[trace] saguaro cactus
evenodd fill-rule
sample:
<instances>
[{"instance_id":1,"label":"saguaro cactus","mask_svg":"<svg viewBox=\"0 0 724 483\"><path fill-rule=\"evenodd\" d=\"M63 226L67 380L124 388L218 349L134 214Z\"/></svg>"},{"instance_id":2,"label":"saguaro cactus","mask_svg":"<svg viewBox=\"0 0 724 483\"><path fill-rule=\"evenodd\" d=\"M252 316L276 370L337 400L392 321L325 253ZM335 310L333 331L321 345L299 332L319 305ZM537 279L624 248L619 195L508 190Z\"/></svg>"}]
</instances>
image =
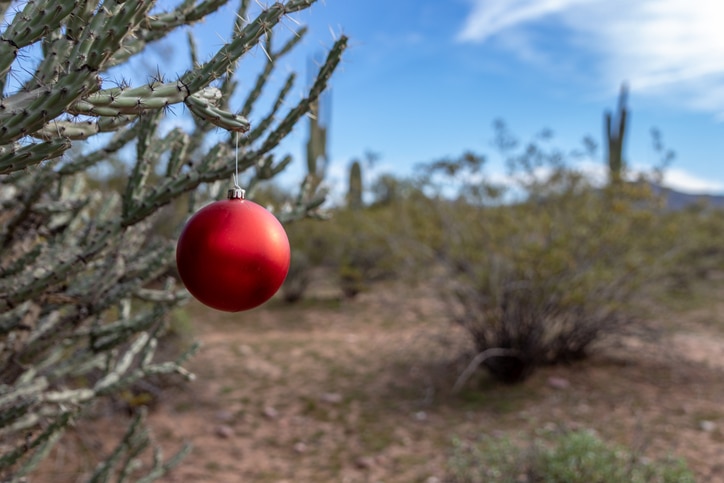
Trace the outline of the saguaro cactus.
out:
<instances>
[{"instance_id":1,"label":"saguaro cactus","mask_svg":"<svg viewBox=\"0 0 724 483\"><path fill-rule=\"evenodd\" d=\"M105 397L120 393L147 376L174 372L192 378L181 365L196 349L195 345L174 361L156 361L155 350L171 310L188 298L167 275L174 262L174 242L151 231L160 209L190 191L193 211L222 179L231 179L236 133L247 133L239 138L238 170L254 169L254 179L273 177L288 164L290 156L277 161L273 150L323 93L346 45L345 36L335 41L309 88L295 104L289 100L296 76L290 73L268 113L256 113L255 105L277 61L297 45L305 29L278 39L276 27L285 16L309 7L315 0L290 0L251 13L249 0L241 0L230 38L208 61L199 64L191 41L191 67L168 81L159 75L140 86L107 86L104 76L111 67L118 67L175 29L196 22L222 7L227 0L183 1L166 12L153 12L154 0L63 1L30 0L12 8L10 2L0 2L0 15L12 12L0 37L0 334L0 481L19 481L31 472L60 438L72 420L78 423L85 410ZM120 479L149 481L163 474L175 461L154 456L152 466L136 465L135 458L150 442L139 411L119 445L90 477L91 481L107 481L118 474ZM86 171L121 153L129 157L130 175L120 193L92 190ZM235 71L239 59L254 48L263 48L267 61L239 109L232 109L229 101L237 86ZM158 129L169 107L179 104L192 114L193 128ZM301 195L296 204L278 216L284 219L301 216L320 202ZM92 148L69 150L74 144L99 133L108 133ZM222 138L206 136L217 127L231 132ZM195 193L200 184L212 188Z\"/></svg>"},{"instance_id":2,"label":"saguaro cactus","mask_svg":"<svg viewBox=\"0 0 724 483\"><path fill-rule=\"evenodd\" d=\"M320 107L320 100L317 100L312 106L312 115L309 120L309 135L306 147L308 174L318 180L322 179L327 160L327 126L321 124L319 119Z\"/></svg>"},{"instance_id":3,"label":"saguaro cactus","mask_svg":"<svg viewBox=\"0 0 724 483\"><path fill-rule=\"evenodd\" d=\"M330 92L326 91L312 105L310 110L308 139L306 146L306 158L307 162L309 191L315 194L324 178L329 160L327 148L328 144L328 136L330 109Z\"/></svg>"},{"instance_id":4,"label":"saguaro cactus","mask_svg":"<svg viewBox=\"0 0 724 483\"><path fill-rule=\"evenodd\" d=\"M628 90L625 84L621 88L619 96L617 112L615 119L610 111L605 112L605 132L607 153L607 157L609 168L609 174L611 183L617 183L621 181L625 162L623 156L623 151L627 125L628 111L626 104Z\"/></svg>"},{"instance_id":5,"label":"saguaro cactus","mask_svg":"<svg viewBox=\"0 0 724 483\"><path fill-rule=\"evenodd\" d=\"M363 192L363 188L360 161L355 160L350 167L349 178L349 184L347 198L347 204L350 209L360 209L363 205L363 201L362 196Z\"/></svg>"}]
</instances>

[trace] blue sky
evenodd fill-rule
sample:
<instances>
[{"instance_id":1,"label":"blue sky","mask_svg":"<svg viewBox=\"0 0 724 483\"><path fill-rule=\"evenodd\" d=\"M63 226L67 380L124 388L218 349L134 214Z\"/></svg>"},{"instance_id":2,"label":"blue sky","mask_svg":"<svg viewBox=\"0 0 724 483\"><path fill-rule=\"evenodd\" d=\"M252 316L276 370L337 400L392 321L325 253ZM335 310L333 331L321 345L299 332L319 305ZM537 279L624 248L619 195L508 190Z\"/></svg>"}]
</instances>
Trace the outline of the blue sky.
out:
<instances>
[{"instance_id":1,"label":"blue sky","mask_svg":"<svg viewBox=\"0 0 724 483\"><path fill-rule=\"evenodd\" d=\"M340 32L350 36L350 47L333 81L330 129L330 183L341 185L350 161L370 150L381 156L373 171L410 175L415 164L472 150L491 155L490 173L500 175L505 169L494 157L492 122L501 118L524 142L545 127L552 129L556 146L573 150L587 134L602 143L602 111L614 108L622 81L630 85L629 107L632 112L626 155L632 167L638 170L657 163L649 132L653 126L661 130L665 144L678 153L665 178L669 185L686 191L724 193L724 28L724 1L707 0L533 0L321 0L308 11L293 16L311 29L297 58L287 59L280 68L282 74L291 69L304 71L307 56L329 47ZM217 47L229 30L226 24L232 12L231 6L197 29L202 50ZM298 127L283 147L301 158L307 126ZM299 161L289 174L301 173L305 163Z\"/></svg>"}]
</instances>

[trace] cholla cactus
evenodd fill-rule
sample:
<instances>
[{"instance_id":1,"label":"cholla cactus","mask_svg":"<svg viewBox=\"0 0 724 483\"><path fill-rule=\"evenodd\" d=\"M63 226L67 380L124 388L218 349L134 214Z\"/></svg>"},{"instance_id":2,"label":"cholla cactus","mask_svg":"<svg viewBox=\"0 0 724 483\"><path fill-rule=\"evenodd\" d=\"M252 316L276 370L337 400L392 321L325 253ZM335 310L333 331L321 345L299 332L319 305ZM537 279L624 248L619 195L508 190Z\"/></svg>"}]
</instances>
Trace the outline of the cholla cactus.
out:
<instances>
[{"instance_id":1,"label":"cholla cactus","mask_svg":"<svg viewBox=\"0 0 724 483\"><path fill-rule=\"evenodd\" d=\"M192 377L181 365L196 349L194 345L176 361L156 361L157 337L163 332L169 311L188 297L167 274L173 265L174 241L153 234L152 226L160 208L203 185L218 189L219 180L231 178L237 132L240 150L239 171L254 167L255 178L269 178L279 173L289 161L289 156L277 162L272 151L304 115L326 87L346 45L345 36L335 42L304 97L284 112L296 76L290 74L268 113L255 115L254 107L278 58L288 53L305 33L302 28L279 46L274 41L276 26L286 15L309 7L315 0L291 0L266 7L250 20L249 0L241 0L231 38L207 62L197 63L192 40L190 46L193 67L171 82L158 77L139 86L106 86L101 77L110 69L143 52L146 46L177 28L194 23L220 8L227 0L182 1L169 11L151 13L155 2L144 0L69 1L31 0L17 6L0 2L6 26L0 38L0 273L0 480L18 481L31 472L63 434L64 429L98 399L116 393L153 374L177 373ZM106 481L116 474L133 479L131 460L149 442L139 415L118 447L96 470L91 481ZM102 192L90 188L86 171L135 144L135 159L122 192ZM232 109L228 102L237 85L234 74L238 59L259 45L269 59L239 110ZM193 114L194 126L189 132L176 127L163 136L158 128L169 106L182 105ZM296 204L280 216L285 219L302 216L320 202L300 195ZM75 142L105 132L106 144L96 150L69 150ZM163 474L178 458L165 462L156 454L144 482ZM230 135L212 145L207 135L215 127L230 131ZM31 75L15 76L35 55L39 56ZM193 195L191 211L203 200Z\"/></svg>"}]
</instances>

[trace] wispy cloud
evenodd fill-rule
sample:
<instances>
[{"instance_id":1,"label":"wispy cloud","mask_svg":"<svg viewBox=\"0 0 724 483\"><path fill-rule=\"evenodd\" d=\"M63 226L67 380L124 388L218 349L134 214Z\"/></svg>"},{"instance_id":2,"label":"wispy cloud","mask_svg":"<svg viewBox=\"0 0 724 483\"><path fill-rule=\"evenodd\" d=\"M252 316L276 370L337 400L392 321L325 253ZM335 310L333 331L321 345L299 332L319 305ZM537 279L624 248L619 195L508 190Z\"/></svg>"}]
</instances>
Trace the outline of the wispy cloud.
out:
<instances>
[{"instance_id":1,"label":"wispy cloud","mask_svg":"<svg viewBox=\"0 0 724 483\"><path fill-rule=\"evenodd\" d=\"M549 15L562 12L578 4L591 2L597 0L472 0L473 7L457 37L461 41L481 42L504 30L518 25L536 20Z\"/></svg>"},{"instance_id":2,"label":"wispy cloud","mask_svg":"<svg viewBox=\"0 0 724 483\"><path fill-rule=\"evenodd\" d=\"M606 89L615 89L621 81L628 80L634 90L639 93L659 97L666 97L668 102L693 109L710 111L724 118L724 3L719 0L639 0L635 1L625 0L472 0L472 8L456 37L461 42L484 42L492 37L516 31L524 31L543 21L555 18L567 31L558 38L572 40L565 48L577 48L590 55L592 67ZM530 57L530 51L520 52L520 58Z\"/></svg>"}]
</instances>

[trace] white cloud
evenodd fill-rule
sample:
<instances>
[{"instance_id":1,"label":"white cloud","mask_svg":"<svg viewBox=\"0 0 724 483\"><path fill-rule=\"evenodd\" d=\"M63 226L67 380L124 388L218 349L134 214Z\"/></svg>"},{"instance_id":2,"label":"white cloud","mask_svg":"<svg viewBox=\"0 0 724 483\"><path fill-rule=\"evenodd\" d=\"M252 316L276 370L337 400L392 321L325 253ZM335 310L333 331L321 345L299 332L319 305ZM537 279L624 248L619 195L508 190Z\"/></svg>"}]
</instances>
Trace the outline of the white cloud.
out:
<instances>
[{"instance_id":1,"label":"white cloud","mask_svg":"<svg viewBox=\"0 0 724 483\"><path fill-rule=\"evenodd\" d=\"M724 184L715 180L698 177L681 169L669 168L664 173L663 185L684 192L695 194L706 193L717 193L724 192Z\"/></svg>"},{"instance_id":2,"label":"white cloud","mask_svg":"<svg viewBox=\"0 0 724 483\"><path fill-rule=\"evenodd\" d=\"M591 61L592 74L600 77L602 86L609 90L616 89L621 81L628 80L634 92L654 96L671 103L724 116L724 3L720 0L635 0L473 0L472 9L457 36L460 42L483 42L502 33L522 32L539 22L553 17L565 26L567 35L560 35L560 39L574 39L568 47L581 48ZM518 53L524 59L531 56L528 50Z\"/></svg>"},{"instance_id":3,"label":"white cloud","mask_svg":"<svg viewBox=\"0 0 724 483\"><path fill-rule=\"evenodd\" d=\"M694 194L715 193L724 192L724 183L713 179L700 177L684 169L668 167L664 170L663 174L662 185L685 193ZM603 162L595 160L586 160L574 166L583 173L597 186L602 186L608 180L608 168ZM653 174L650 166L637 165L639 166L632 166L627 178L633 181L637 179L641 174L649 177Z\"/></svg>"},{"instance_id":4,"label":"white cloud","mask_svg":"<svg viewBox=\"0 0 724 483\"><path fill-rule=\"evenodd\" d=\"M577 4L590 2L596 0L473 0L473 8L457 38L461 41L471 41L480 42L508 28L552 14L563 11Z\"/></svg>"}]
</instances>

